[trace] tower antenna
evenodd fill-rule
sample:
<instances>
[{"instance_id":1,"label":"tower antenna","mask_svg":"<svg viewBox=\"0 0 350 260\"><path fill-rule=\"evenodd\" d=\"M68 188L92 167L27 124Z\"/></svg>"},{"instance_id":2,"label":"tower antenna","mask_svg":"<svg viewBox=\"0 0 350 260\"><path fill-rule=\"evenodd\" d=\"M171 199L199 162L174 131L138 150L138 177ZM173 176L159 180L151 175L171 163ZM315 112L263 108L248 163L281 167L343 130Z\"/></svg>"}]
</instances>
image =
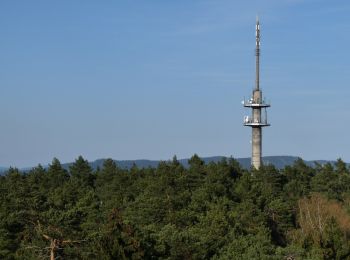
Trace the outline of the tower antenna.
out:
<instances>
[{"instance_id":1,"label":"tower antenna","mask_svg":"<svg viewBox=\"0 0 350 260\"><path fill-rule=\"evenodd\" d=\"M260 28L259 19L257 15L256 22L256 49L255 53L256 57L256 74L255 89L258 90L259 90L259 82L260 58Z\"/></svg>"}]
</instances>

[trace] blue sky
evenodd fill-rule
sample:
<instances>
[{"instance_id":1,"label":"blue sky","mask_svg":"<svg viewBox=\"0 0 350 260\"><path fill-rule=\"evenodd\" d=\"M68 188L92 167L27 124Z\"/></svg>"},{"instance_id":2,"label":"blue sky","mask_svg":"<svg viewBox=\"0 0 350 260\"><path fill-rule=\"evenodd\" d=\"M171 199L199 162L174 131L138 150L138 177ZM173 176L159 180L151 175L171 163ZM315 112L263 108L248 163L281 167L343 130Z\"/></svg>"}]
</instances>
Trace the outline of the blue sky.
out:
<instances>
[{"instance_id":1,"label":"blue sky","mask_svg":"<svg viewBox=\"0 0 350 260\"><path fill-rule=\"evenodd\" d=\"M241 99L250 95L254 84L255 16L259 14L261 25L261 86L264 96L273 103L268 115L272 126L263 130L263 155L296 155L308 159L335 159L339 157L350 162L348 130L350 126L348 100L350 96L350 50L350 5L349 1L303 0L235 1L230 0L122 1L63 0L59 1L10 1L0 2L0 145L0 165L21 167L50 163L54 156L64 162L73 161L79 154L90 160L109 157L116 159L170 159L174 154L183 159L196 153L202 156L220 155L238 157L250 157L250 141L251 129L242 126L243 116L250 112L241 106Z\"/></svg>"}]
</instances>

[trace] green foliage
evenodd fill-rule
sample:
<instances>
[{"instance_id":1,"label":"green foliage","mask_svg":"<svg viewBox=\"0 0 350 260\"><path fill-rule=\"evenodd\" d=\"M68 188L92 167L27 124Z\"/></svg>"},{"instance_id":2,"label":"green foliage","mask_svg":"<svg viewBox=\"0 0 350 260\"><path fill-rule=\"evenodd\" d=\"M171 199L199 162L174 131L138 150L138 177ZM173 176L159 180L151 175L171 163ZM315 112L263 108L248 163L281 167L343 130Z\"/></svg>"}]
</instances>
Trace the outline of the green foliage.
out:
<instances>
[{"instance_id":1,"label":"green foliage","mask_svg":"<svg viewBox=\"0 0 350 260\"><path fill-rule=\"evenodd\" d=\"M48 259L52 252L57 259L265 259L345 259L350 257L350 178L349 170L344 162L339 159L335 165L328 164L309 167L300 159L280 171L271 165L263 166L258 170L244 170L233 158L215 163L206 164L195 154L189 161L189 168L183 167L175 157L170 161L161 162L157 168L141 169L135 166L129 170L120 168L112 159L105 160L102 168L94 171L81 155L67 170L63 168L58 159L54 159L47 169L39 165L26 173L11 168L4 176L0 176L0 259Z\"/></svg>"}]
</instances>

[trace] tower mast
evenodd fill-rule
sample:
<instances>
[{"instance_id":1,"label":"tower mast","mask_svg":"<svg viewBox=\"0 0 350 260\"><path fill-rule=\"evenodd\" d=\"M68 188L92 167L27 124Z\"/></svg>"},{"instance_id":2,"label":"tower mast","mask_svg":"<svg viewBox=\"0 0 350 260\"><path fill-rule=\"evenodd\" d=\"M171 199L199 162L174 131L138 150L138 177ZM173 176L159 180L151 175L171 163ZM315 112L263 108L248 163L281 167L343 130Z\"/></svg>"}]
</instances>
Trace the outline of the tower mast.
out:
<instances>
[{"instance_id":1,"label":"tower mast","mask_svg":"<svg viewBox=\"0 0 350 260\"><path fill-rule=\"evenodd\" d=\"M252 97L248 100L244 100L244 107L248 107L251 108L252 112L251 116L244 116L244 125L252 128L252 152L251 163L254 168L259 169L262 163L262 127L269 126L271 125L267 121L267 115L266 108L271 106L262 99L262 92L260 89L259 69L260 63L260 25L258 17L256 23L256 46L255 50L256 62L256 70L255 87L253 90ZM262 110L264 110L265 114L262 114Z\"/></svg>"},{"instance_id":2,"label":"tower mast","mask_svg":"<svg viewBox=\"0 0 350 260\"><path fill-rule=\"evenodd\" d=\"M257 15L256 22L256 49L255 53L256 57L256 72L255 89L258 90L259 90L259 75L260 59L259 61L260 55L260 26L258 17Z\"/></svg>"}]
</instances>

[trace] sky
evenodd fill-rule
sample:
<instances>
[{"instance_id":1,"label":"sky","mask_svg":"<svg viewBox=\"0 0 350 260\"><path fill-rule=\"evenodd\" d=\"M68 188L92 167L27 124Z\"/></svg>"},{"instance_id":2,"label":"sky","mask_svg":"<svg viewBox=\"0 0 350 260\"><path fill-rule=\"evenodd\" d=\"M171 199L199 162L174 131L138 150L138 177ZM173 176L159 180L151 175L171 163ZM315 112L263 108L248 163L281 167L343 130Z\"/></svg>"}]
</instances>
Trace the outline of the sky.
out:
<instances>
[{"instance_id":1,"label":"sky","mask_svg":"<svg viewBox=\"0 0 350 260\"><path fill-rule=\"evenodd\" d=\"M264 1L192 0L102 1L82 0L40 1L2 0L0 7L0 166L26 167L50 163L55 156L62 162L71 162L80 155L91 161L99 158L128 159L170 159L175 155L179 158L187 158L196 153L200 156L214 156L251 157L251 129L243 126L243 117L251 112L242 107L241 101L251 95L255 78L255 20L258 13L261 26L261 71L260 86L266 99L272 102L267 115L272 127L263 128L263 155L293 155L308 160L341 158L350 163L350 140L348 132L350 127L350 72L350 2L343 0L270 0Z\"/></svg>"}]
</instances>

